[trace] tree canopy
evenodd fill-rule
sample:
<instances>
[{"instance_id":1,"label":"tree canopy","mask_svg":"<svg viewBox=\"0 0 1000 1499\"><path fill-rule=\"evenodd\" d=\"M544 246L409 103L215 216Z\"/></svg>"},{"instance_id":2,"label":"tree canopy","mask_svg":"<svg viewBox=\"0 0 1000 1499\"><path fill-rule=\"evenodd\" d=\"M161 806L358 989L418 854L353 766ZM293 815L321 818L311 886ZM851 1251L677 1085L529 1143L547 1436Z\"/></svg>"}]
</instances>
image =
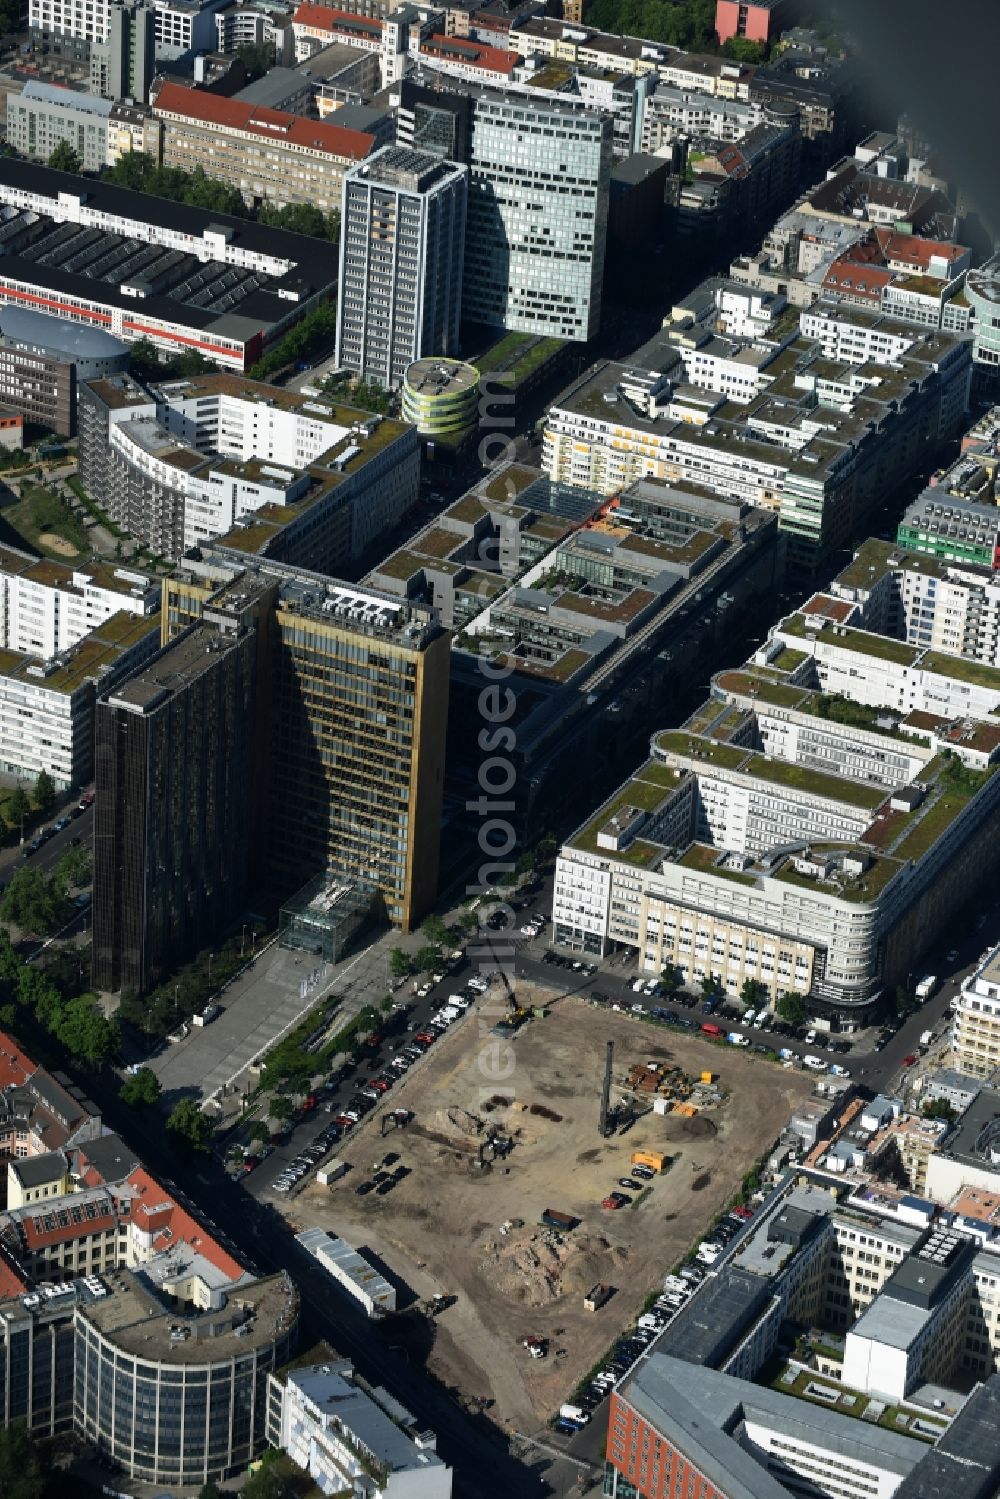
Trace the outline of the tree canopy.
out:
<instances>
[{"instance_id":1,"label":"tree canopy","mask_svg":"<svg viewBox=\"0 0 1000 1499\"><path fill-rule=\"evenodd\" d=\"M232 216L247 217L247 208L238 189L208 177L200 165L191 173L157 165L153 158L140 151L131 151L120 157L106 173L106 178L118 185L164 199Z\"/></svg>"},{"instance_id":2,"label":"tree canopy","mask_svg":"<svg viewBox=\"0 0 1000 1499\"><path fill-rule=\"evenodd\" d=\"M49 155L47 166L52 169L77 174L82 171L82 161L77 152L65 141L60 141Z\"/></svg>"},{"instance_id":3,"label":"tree canopy","mask_svg":"<svg viewBox=\"0 0 1000 1499\"><path fill-rule=\"evenodd\" d=\"M123 1102L132 1107L143 1108L154 1106L159 1100L162 1089L158 1078L151 1068L144 1066L126 1078L119 1092L119 1096Z\"/></svg>"},{"instance_id":4,"label":"tree canopy","mask_svg":"<svg viewBox=\"0 0 1000 1499\"><path fill-rule=\"evenodd\" d=\"M776 1008L778 1015L785 1021L794 1026L801 1025L806 1017L806 1007L804 999L801 995L789 991L782 994L777 1001Z\"/></svg>"},{"instance_id":5,"label":"tree canopy","mask_svg":"<svg viewBox=\"0 0 1000 1499\"><path fill-rule=\"evenodd\" d=\"M52 778L46 770L41 770L38 775L34 784L33 797L35 804L41 811L48 811L53 805L56 798L56 788Z\"/></svg>"},{"instance_id":6,"label":"tree canopy","mask_svg":"<svg viewBox=\"0 0 1000 1499\"><path fill-rule=\"evenodd\" d=\"M17 1422L5 1428L0 1428L0 1493L7 1499L43 1499L47 1489L47 1481L42 1464L34 1444L21 1423Z\"/></svg>"},{"instance_id":7,"label":"tree canopy","mask_svg":"<svg viewBox=\"0 0 1000 1499\"><path fill-rule=\"evenodd\" d=\"M14 873L0 901L0 917L18 928L21 932L44 934L51 933L64 923L67 914L63 891L53 877L47 875L37 868L23 867Z\"/></svg>"},{"instance_id":8,"label":"tree canopy","mask_svg":"<svg viewBox=\"0 0 1000 1499\"><path fill-rule=\"evenodd\" d=\"M204 1153L209 1150L213 1131L211 1122L198 1106L193 1098L185 1097L178 1101L166 1120L166 1128L174 1138L175 1144L183 1150Z\"/></svg>"}]
</instances>

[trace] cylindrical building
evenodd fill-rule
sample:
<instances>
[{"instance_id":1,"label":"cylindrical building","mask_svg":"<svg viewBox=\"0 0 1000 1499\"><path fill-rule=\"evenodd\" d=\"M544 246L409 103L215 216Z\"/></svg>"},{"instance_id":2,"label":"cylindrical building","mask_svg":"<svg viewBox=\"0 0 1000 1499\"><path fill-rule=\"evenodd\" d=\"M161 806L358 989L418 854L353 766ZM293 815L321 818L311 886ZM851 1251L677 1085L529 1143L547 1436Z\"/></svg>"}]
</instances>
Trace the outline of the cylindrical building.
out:
<instances>
[{"instance_id":1,"label":"cylindrical building","mask_svg":"<svg viewBox=\"0 0 1000 1499\"><path fill-rule=\"evenodd\" d=\"M402 391L402 414L404 419L414 424L422 436L430 438L452 436L471 426L476 418L479 390L479 373L470 363L437 357L416 360L406 369Z\"/></svg>"},{"instance_id":2,"label":"cylindrical building","mask_svg":"<svg viewBox=\"0 0 1000 1499\"><path fill-rule=\"evenodd\" d=\"M198 1485L243 1471L264 1442L268 1373L284 1365L294 1353L299 1297L290 1279L283 1274L227 1289L221 1305L192 1315L186 1310L173 1314L128 1271L110 1276L111 1294L76 1310L74 1419L75 1431L110 1456L134 1480L173 1486Z\"/></svg>"}]
</instances>

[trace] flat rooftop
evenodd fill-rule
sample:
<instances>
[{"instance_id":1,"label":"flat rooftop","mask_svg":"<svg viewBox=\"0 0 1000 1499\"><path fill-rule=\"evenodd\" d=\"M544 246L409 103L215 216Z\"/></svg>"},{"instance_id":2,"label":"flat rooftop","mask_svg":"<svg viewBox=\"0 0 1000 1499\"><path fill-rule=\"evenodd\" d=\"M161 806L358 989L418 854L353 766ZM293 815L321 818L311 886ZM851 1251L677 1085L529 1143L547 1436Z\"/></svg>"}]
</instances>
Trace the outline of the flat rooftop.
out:
<instances>
[{"instance_id":1,"label":"flat rooftop","mask_svg":"<svg viewBox=\"0 0 1000 1499\"><path fill-rule=\"evenodd\" d=\"M84 1315L123 1352L170 1365L192 1366L240 1356L282 1337L294 1323L298 1309L298 1292L284 1272L242 1285L229 1293L223 1310L186 1315L160 1301L132 1271L121 1269L103 1277L111 1294L86 1306ZM182 1340L171 1336L171 1329L178 1326L189 1329L190 1335Z\"/></svg>"}]
</instances>

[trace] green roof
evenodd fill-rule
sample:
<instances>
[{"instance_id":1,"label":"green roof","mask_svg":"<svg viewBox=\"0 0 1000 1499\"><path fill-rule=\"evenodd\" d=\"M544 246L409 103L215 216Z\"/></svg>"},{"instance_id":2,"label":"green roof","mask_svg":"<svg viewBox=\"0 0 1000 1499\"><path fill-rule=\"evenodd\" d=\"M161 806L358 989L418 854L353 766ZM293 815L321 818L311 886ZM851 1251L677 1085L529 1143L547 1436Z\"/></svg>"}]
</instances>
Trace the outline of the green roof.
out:
<instances>
[{"instance_id":1,"label":"green roof","mask_svg":"<svg viewBox=\"0 0 1000 1499\"><path fill-rule=\"evenodd\" d=\"M1000 669L962 657L927 651L921 662L921 666L925 669L947 677L1000 692Z\"/></svg>"},{"instance_id":2,"label":"green roof","mask_svg":"<svg viewBox=\"0 0 1000 1499\"><path fill-rule=\"evenodd\" d=\"M670 730L656 736L656 746L662 753L669 753L688 760L698 760L706 765L713 764L722 768L735 770L741 767L751 753L749 749L726 744L682 730Z\"/></svg>"},{"instance_id":3,"label":"green roof","mask_svg":"<svg viewBox=\"0 0 1000 1499\"><path fill-rule=\"evenodd\" d=\"M822 642L844 649L896 662L901 665L912 666L920 655L919 649L904 642L884 636L847 627L838 627L835 633L831 628L820 629L807 626L804 615L798 613L781 622L778 628L780 634L810 640L818 638Z\"/></svg>"},{"instance_id":4,"label":"green roof","mask_svg":"<svg viewBox=\"0 0 1000 1499\"><path fill-rule=\"evenodd\" d=\"M644 779L632 779L623 786L569 842L571 846L576 846L592 853L603 852L616 859L621 856L610 850L599 850L596 842L597 834L614 815L626 807L633 806L648 812L655 811L668 797L672 788L656 785Z\"/></svg>"},{"instance_id":5,"label":"green roof","mask_svg":"<svg viewBox=\"0 0 1000 1499\"><path fill-rule=\"evenodd\" d=\"M770 759L759 755L754 757L742 768L745 774L792 789L862 808L873 808L888 798L889 792L886 788L873 786L778 759Z\"/></svg>"}]
</instances>

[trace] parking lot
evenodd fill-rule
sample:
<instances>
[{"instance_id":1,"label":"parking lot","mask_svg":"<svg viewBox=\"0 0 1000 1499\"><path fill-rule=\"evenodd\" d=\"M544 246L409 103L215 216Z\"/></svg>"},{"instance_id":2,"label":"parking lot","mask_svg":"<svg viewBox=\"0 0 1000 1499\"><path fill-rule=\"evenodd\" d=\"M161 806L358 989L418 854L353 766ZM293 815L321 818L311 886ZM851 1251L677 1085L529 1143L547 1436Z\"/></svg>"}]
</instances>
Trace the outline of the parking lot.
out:
<instances>
[{"instance_id":1,"label":"parking lot","mask_svg":"<svg viewBox=\"0 0 1000 1499\"><path fill-rule=\"evenodd\" d=\"M637 1020L570 997L558 998L552 986L522 981L516 1000L529 1009L555 1001L546 1017L529 1019L511 1040L493 1035L493 1026L508 1013L506 999L496 986L434 1041L368 1117L350 1124L337 1152L351 1169L330 1187L313 1184L311 1170L297 1194L268 1194L296 1229L319 1225L373 1251L399 1280L403 1306L409 1296L425 1304L436 1294L455 1300L431 1321L430 1367L451 1387L496 1402L492 1413L503 1422L529 1431L551 1416L674 1262L684 1253L777 1133L790 1109L809 1092L809 1079L735 1049L721 1051L696 1034L650 1029ZM685 1117L645 1110L626 1132L603 1140L597 1130L606 1040L615 1042L613 1100L623 1095L619 1084L632 1065L655 1060L697 1078L703 1070L720 1074L722 1101ZM669 1169L625 1194L634 1152L647 1149L666 1153ZM583 1296L598 1282L615 1287L608 1304L594 1312L584 1309ZM383 1137L381 1117L392 1107L412 1113L411 1123ZM547 1207L572 1216L577 1226L564 1233L541 1224ZM523 1345L530 1337L543 1340L548 1357L534 1360ZM620 1191L628 1204L615 1210L600 1206L612 1191ZM401 1342L408 1338L412 1312L399 1317Z\"/></svg>"}]
</instances>

